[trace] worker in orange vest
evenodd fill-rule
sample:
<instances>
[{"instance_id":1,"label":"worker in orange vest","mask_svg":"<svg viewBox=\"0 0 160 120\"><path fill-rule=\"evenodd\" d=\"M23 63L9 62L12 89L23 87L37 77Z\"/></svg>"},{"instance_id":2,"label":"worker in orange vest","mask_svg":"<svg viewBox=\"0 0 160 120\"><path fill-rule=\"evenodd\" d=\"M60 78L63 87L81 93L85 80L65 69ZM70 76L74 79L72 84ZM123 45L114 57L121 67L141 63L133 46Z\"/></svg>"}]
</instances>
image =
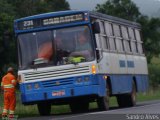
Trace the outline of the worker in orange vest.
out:
<instances>
[{"instance_id":1,"label":"worker in orange vest","mask_svg":"<svg viewBox=\"0 0 160 120\"><path fill-rule=\"evenodd\" d=\"M14 116L14 113L16 105L16 96L15 92L16 88L15 89L17 82L15 76L13 74L13 68L11 67L9 67L7 73L2 79L1 86L2 91L3 89L4 95L4 106L2 116L7 116L9 111L9 116Z\"/></svg>"}]
</instances>

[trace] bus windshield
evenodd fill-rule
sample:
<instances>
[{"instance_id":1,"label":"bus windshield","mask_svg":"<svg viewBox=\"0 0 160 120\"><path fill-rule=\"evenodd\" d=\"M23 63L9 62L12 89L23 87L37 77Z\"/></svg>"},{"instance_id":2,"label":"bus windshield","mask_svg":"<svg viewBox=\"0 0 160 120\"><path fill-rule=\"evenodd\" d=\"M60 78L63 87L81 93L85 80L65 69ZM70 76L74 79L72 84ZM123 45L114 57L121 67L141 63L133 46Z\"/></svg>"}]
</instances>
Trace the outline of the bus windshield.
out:
<instances>
[{"instance_id":1,"label":"bus windshield","mask_svg":"<svg viewBox=\"0 0 160 120\"><path fill-rule=\"evenodd\" d=\"M57 66L58 65L70 64L75 63L92 61L95 58L93 50L93 44L91 40L91 35L88 26L77 26L79 27L65 28L61 29L44 31L36 32L21 34L18 37L18 45L19 61L19 65L20 69L24 69L29 68L33 66L42 65L46 66L51 65Z\"/></svg>"}]
</instances>

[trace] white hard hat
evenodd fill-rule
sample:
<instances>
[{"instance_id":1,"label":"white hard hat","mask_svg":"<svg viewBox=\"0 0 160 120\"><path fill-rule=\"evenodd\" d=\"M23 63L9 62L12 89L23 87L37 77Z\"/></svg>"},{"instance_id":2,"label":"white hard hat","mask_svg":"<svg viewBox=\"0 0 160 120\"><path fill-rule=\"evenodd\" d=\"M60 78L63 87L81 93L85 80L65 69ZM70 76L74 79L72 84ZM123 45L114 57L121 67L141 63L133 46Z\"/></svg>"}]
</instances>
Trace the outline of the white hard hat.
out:
<instances>
[{"instance_id":1,"label":"white hard hat","mask_svg":"<svg viewBox=\"0 0 160 120\"><path fill-rule=\"evenodd\" d=\"M13 72L14 71L12 67L9 67L7 71L8 72Z\"/></svg>"}]
</instances>

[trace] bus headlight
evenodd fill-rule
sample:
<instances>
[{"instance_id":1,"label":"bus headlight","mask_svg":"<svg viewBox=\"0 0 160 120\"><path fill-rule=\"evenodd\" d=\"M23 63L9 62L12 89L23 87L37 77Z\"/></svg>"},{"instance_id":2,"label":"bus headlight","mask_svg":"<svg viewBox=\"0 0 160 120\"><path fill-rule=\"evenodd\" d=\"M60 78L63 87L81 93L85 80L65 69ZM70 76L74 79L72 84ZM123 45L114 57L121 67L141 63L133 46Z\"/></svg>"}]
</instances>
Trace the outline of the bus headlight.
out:
<instances>
[{"instance_id":1,"label":"bus headlight","mask_svg":"<svg viewBox=\"0 0 160 120\"><path fill-rule=\"evenodd\" d=\"M30 84L26 85L26 89L29 90L33 89L32 88L32 86L33 85Z\"/></svg>"},{"instance_id":2,"label":"bus headlight","mask_svg":"<svg viewBox=\"0 0 160 120\"><path fill-rule=\"evenodd\" d=\"M83 81L81 77L77 78L77 79L75 83L78 84L82 84Z\"/></svg>"},{"instance_id":3,"label":"bus headlight","mask_svg":"<svg viewBox=\"0 0 160 120\"><path fill-rule=\"evenodd\" d=\"M34 88L37 89L41 88L40 87L40 86L37 82L35 85L34 83Z\"/></svg>"},{"instance_id":4,"label":"bus headlight","mask_svg":"<svg viewBox=\"0 0 160 120\"><path fill-rule=\"evenodd\" d=\"M88 77L84 77L84 82L89 82L89 77L87 76Z\"/></svg>"}]
</instances>

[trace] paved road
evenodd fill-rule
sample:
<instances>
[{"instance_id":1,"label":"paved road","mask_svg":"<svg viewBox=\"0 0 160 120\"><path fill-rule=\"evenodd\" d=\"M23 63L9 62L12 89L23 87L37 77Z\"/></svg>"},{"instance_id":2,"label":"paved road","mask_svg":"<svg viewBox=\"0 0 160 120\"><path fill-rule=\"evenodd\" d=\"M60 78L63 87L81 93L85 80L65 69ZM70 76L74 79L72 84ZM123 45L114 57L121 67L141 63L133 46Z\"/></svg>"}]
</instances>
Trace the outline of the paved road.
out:
<instances>
[{"instance_id":1,"label":"paved road","mask_svg":"<svg viewBox=\"0 0 160 120\"><path fill-rule=\"evenodd\" d=\"M144 120L142 119L149 120L151 119L156 120L160 120L160 100L156 100L158 101L152 101L148 102L138 103L135 107L127 108L119 109L121 108L112 108L108 111L104 111L100 112L94 111L86 113L72 114L69 113L65 115L53 115L44 117L40 117L24 118L19 120Z\"/></svg>"}]
</instances>

